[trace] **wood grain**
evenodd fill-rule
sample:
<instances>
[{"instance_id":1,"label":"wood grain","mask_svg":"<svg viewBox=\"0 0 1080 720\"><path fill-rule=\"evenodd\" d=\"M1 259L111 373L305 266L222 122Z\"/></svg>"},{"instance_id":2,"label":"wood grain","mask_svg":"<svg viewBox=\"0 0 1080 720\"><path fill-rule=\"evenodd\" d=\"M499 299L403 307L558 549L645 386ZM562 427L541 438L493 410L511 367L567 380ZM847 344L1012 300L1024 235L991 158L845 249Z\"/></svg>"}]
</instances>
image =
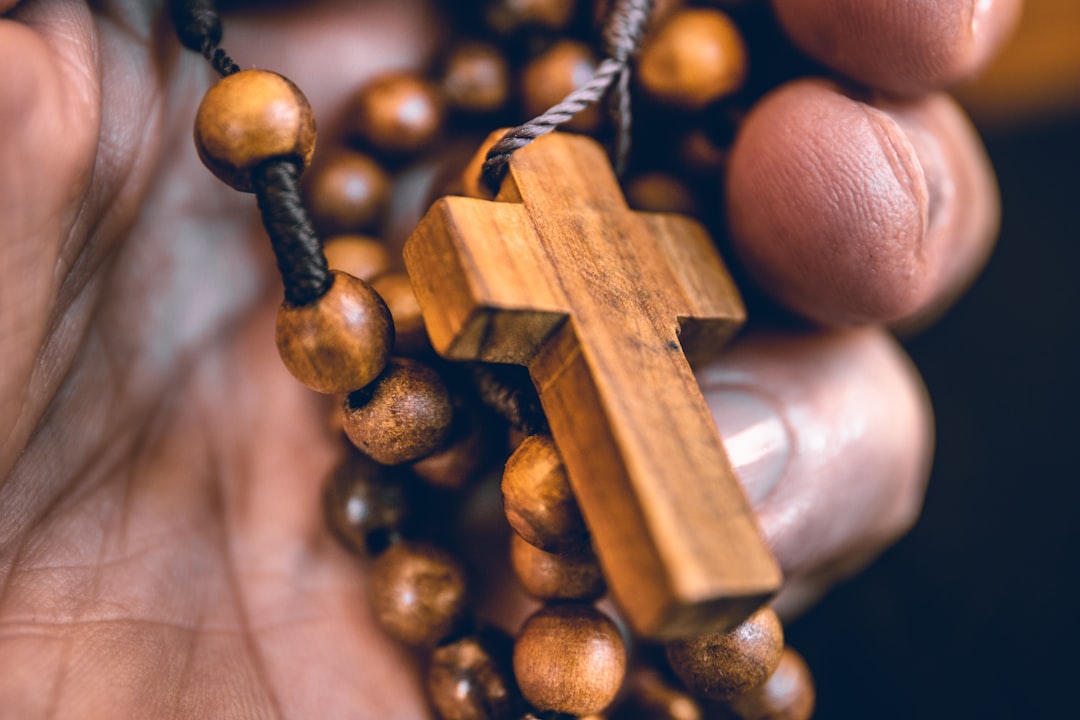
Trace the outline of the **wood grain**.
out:
<instances>
[{"instance_id":1,"label":"wood grain","mask_svg":"<svg viewBox=\"0 0 1080 720\"><path fill-rule=\"evenodd\" d=\"M694 221L670 215L631 213L601 147L586 137L554 133L516 153L496 201L454 197L437 200L406 245L405 258L434 348L446 357L528 365L610 587L637 633L659 638L681 637L738 624L779 587L781 576L733 472L688 361L707 358L735 333L745 318L742 302L706 231Z\"/></svg>"}]
</instances>

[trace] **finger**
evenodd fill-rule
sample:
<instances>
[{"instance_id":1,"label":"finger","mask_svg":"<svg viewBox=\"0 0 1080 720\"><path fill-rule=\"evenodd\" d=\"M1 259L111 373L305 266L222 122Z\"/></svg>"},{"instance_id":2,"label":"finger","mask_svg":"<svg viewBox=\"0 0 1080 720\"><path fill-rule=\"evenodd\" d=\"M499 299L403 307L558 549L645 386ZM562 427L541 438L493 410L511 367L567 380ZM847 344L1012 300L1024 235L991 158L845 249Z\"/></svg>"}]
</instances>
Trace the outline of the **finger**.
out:
<instances>
[{"instance_id":1,"label":"finger","mask_svg":"<svg viewBox=\"0 0 1080 720\"><path fill-rule=\"evenodd\" d=\"M760 524L786 576L785 596L804 600L814 591L861 568L909 528L920 509L932 453L932 417L926 393L913 367L895 343L881 330L866 329L800 337L750 336L729 354L699 372L699 379L733 463L758 514Z\"/></svg>"},{"instance_id":2,"label":"finger","mask_svg":"<svg viewBox=\"0 0 1080 720\"><path fill-rule=\"evenodd\" d=\"M975 132L952 100L941 94L906 103L864 103L842 94L834 85L806 79L785 85L761 101L747 119L733 147L727 183L727 202L734 250L763 288L791 309L826 325L900 321L938 310L959 294L985 262L997 232L998 198L992 170Z\"/></svg>"},{"instance_id":3,"label":"finger","mask_svg":"<svg viewBox=\"0 0 1080 720\"><path fill-rule=\"evenodd\" d=\"M772 0L777 16L791 38L811 56L856 80L894 93L915 94L943 88L969 77L988 62L1009 36L1018 21L1022 4L1021 0L941 0L937 2L897 2L893 0Z\"/></svg>"}]
</instances>

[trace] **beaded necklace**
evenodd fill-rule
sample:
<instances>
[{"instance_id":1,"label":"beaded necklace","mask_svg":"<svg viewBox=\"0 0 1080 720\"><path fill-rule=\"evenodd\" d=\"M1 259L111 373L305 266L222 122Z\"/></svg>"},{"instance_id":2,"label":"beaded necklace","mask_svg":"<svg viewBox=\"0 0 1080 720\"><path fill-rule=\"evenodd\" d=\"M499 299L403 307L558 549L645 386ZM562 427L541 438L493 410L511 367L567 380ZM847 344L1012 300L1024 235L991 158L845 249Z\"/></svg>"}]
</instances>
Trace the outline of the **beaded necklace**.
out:
<instances>
[{"instance_id":1,"label":"beaded necklace","mask_svg":"<svg viewBox=\"0 0 1080 720\"><path fill-rule=\"evenodd\" d=\"M594 604L607 590L558 450L548 434L537 399L513 369L448 364L432 354L415 294L383 245L357 233L375 224L389 196L389 174L373 156L348 149L300 184L315 147L315 116L299 88L273 71L243 70L219 47L223 30L213 0L173 1L171 15L183 45L204 55L223 78L208 91L195 118L195 142L200 158L217 177L237 190L254 193L282 275L285 297L277 321L277 346L285 366L308 388L342 397L341 428L353 447L327 483L325 510L331 530L350 550L374 556L369 599L377 622L391 637L424 651L429 700L440 718L658 717L689 720L707 713L740 718L809 718L814 692L806 665L784 642L779 619L765 606L736 627L666 643L667 665L646 662L651 648L642 644L642 660L630 671L623 630ZM497 191L511 154L560 125L587 133L603 126L594 104L609 94L614 116L616 166L626 166L630 134L630 73L654 3L640 0L598 2L608 58L596 64L587 45L565 38L530 56L522 72L527 122L508 132L450 190L469 189L474 196ZM528 619L514 639L467 613L466 573L455 556L417 537L415 515L424 511L396 466L442 490L460 490L485 469L485 460L505 444L491 436L509 424L515 447L502 475L502 492L511 534L510 561L525 592L546 604ZM351 138L396 163L432 145L447 115L485 123L506 110L511 72L506 57L490 42L470 41L456 46L445 60L440 84L408 72L379 75L356 92L348 122ZM662 101L697 111L739 87L744 53L736 26L719 10L660 2L654 15L667 15L640 51L640 87ZM559 31L575 19L575 2L496 0L486 5L484 20L494 31L525 37L527 28ZM694 195L673 176L647 172L626 183L630 202L656 211L693 211ZM698 170L722 164L724 150L701 132L687 134L682 144ZM682 78L680 65L700 46L720 47L726 60ZM592 67L591 79L579 84L573 74Z\"/></svg>"}]
</instances>

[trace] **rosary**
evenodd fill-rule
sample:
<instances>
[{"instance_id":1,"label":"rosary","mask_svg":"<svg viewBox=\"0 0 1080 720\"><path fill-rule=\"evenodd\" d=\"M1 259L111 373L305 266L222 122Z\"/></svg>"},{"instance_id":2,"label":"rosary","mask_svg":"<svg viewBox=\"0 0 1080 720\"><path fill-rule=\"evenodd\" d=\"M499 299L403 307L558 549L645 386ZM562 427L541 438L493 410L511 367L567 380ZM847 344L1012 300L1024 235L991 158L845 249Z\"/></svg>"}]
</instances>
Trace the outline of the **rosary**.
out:
<instances>
[{"instance_id":1,"label":"rosary","mask_svg":"<svg viewBox=\"0 0 1080 720\"><path fill-rule=\"evenodd\" d=\"M582 18L574 0L488 3L481 13L493 39L461 42L448 53L436 81L404 71L379 75L357 91L347 121L351 144L300 183L315 147L315 116L299 88L276 72L240 69L219 45L223 27L212 0L175 0L171 15L183 45L204 55L222 77L206 94L195 118L195 145L204 164L228 186L255 194L285 287L275 335L281 359L296 379L314 390L342 397L341 428L353 446L326 486L326 513L332 531L350 550L375 556L368 600L383 631L422 652L430 705L445 720L580 717L807 719L813 713L813 686L806 664L784 642L779 618L766 604L783 580L734 473L691 369L730 340L745 320L743 302L703 226L674 212L694 209L693 195L673 176L645 173L621 190L617 176L629 158L631 78L656 101L694 112L737 90L744 74L744 48L736 25L721 10L645 0L597 2L606 58L597 64L588 45L565 38L526 43L533 29L555 34ZM445 491L462 489L484 471L496 435L510 426L513 449L502 477L503 506L511 528L511 564L525 592L545 603L512 638L469 615L465 571L455 556L429 542L408 489L420 480ZM430 207L404 248L405 275L379 241L355 234L375 226L388 199L390 170L413 160L444 131L448 117L475 127L504 112L510 93L507 37L522 46L526 124L493 132L468 167ZM689 161L714 170L723 163L723 145L700 132L682 139ZM641 650L631 664L623 630L593 603L609 591ZM578 132L611 134L615 169L601 144L584 134L550 132L561 126ZM606 101L613 119L608 128L598 107ZM583 84L573 76L583 66L593 71ZM714 53L706 67L695 53Z\"/></svg>"}]
</instances>

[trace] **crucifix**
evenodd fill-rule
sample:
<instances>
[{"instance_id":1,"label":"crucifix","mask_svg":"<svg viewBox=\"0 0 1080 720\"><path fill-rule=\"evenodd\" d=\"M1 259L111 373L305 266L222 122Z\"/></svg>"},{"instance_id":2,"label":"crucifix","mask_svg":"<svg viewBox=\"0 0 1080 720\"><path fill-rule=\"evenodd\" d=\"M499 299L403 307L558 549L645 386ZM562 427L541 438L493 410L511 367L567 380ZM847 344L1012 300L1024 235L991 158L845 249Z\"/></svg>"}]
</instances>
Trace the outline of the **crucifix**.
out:
<instances>
[{"instance_id":1,"label":"crucifix","mask_svg":"<svg viewBox=\"0 0 1080 720\"><path fill-rule=\"evenodd\" d=\"M405 260L435 349L446 358L527 365L609 586L630 624L640 634L661 640L737 625L779 588L782 578L729 461L690 365L714 352L735 333L746 317L742 302L706 231L696 222L673 215L638 213L629 210L603 149L593 139L552 132L515 153L495 201L464 197L442 197L426 214L405 247Z\"/></svg>"}]
</instances>

